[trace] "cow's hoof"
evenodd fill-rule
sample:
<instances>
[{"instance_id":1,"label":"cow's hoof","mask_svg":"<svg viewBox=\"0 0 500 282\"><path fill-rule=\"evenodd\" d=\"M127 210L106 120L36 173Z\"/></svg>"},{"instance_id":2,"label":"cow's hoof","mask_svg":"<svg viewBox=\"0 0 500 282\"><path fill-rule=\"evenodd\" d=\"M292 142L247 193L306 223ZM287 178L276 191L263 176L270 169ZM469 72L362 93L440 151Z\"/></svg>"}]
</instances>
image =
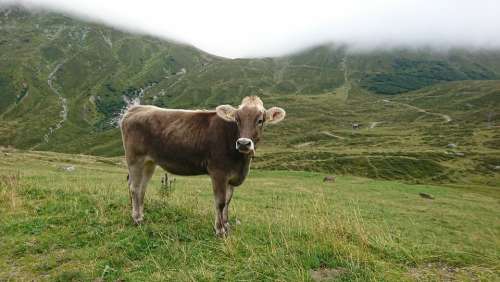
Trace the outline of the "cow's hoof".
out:
<instances>
[{"instance_id":1,"label":"cow's hoof","mask_svg":"<svg viewBox=\"0 0 500 282\"><path fill-rule=\"evenodd\" d=\"M143 216L135 216L137 217L133 217L133 220L136 225L139 225L143 223Z\"/></svg>"},{"instance_id":2,"label":"cow's hoof","mask_svg":"<svg viewBox=\"0 0 500 282\"><path fill-rule=\"evenodd\" d=\"M225 238L228 234L228 230L224 227L220 227L222 228L215 228L216 237L217 236L223 238Z\"/></svg>"}]
</instances>

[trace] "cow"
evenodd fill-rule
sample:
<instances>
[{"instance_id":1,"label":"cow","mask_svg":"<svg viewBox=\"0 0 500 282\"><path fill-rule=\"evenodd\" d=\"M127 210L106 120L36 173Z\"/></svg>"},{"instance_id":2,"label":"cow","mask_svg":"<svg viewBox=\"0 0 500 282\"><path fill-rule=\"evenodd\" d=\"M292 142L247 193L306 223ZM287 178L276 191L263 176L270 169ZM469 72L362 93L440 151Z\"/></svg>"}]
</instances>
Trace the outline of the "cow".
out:
<instances>
[{"instance_id":1,"label":"cow","mask_svg":"<svg viewBox=\"0 0 500 282\"><path fill-rule=\"evenodd\" d=\"M220 236L224 236L229 232L228 211L234 188L242 184L247 176L258 143L262 137L263 128L268 124L275 124L283 120L286 112L280 107L272 107L266 110L261 99L256 96L248 96L243 99L239 107L235 108L229 105L219 105L214 111L167 109L146 105L138 105L130 107L124 115L120 123L122 138L129 174L128 184L132 208L132 220L139 225L143 220L144 199L147 185L157 165L161 167L168 172L179 175L201 175L208 174L211 179L214 197L215 209L215 220L214 225L215 233Z\"/></svg>"}]
</instances>

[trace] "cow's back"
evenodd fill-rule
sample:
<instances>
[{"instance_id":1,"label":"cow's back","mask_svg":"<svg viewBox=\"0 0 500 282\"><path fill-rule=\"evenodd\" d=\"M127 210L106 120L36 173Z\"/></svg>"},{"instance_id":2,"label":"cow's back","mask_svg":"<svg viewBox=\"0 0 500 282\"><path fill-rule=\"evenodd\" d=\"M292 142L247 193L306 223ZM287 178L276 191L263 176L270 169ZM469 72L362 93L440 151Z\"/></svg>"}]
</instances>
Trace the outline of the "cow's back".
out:
<instances>
[{"instance_id":1,"label":"cow's back","mask_svg":"<svg viewBox=\"0 0 500 282\"><path fill-rule=\"evenodd\" d=\"M154 160L157 164L174 173L179 174L197 174L206 173L206 161L210 152L210 148L211 140L216 137L210 130L213 120L217 118L215 112L209 111L193 111L164 109L152 106L133 106L127 111L122 120L121 125L124 147L128 161L132 161L139 157L147 156Z\"/></svg>"}]
</instances>

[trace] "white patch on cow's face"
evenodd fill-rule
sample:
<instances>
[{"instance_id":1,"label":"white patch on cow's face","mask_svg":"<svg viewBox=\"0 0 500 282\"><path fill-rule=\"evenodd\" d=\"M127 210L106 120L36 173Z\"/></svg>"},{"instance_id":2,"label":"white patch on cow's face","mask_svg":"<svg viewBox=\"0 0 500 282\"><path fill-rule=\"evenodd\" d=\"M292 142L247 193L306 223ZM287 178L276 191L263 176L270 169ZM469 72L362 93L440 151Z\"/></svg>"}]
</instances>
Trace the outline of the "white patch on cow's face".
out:
<instances>
[{"instance_id":1,"label":"white patch on cow's face","mask_svg":"<svg viewBox=\"0 0 500 282\"><path fill-rule=\"evenodd\" d=\"M275 124L283 120L286 114L284 110L281 108L277 107L273 107L267 110L266 111L266 122L270 124Z\"/></svg>"},{"instance_id":2,"label":"white patch on cow's face","mask_svg":"<svg viewBox=\"0 0 500 282\"><path fill-rule=\"evenodd\" d=\"M236 142L236 150L237 150L242 153L247 154L255 154L255 146L253 140L252 140L248 138L239 138Z\"/></svg>"},{"instance_id":3,"label":"white patch on cow's face","mask_svg":"<svg viewBox=\"0 0 500 282\"><path fill-rule=\"evenodd\" d=\"M237 109L229 105L221 105L216 108L216 112L218 116L225 120L229 122L235 122L235 116Z\"/></svg>"}]
</instances>

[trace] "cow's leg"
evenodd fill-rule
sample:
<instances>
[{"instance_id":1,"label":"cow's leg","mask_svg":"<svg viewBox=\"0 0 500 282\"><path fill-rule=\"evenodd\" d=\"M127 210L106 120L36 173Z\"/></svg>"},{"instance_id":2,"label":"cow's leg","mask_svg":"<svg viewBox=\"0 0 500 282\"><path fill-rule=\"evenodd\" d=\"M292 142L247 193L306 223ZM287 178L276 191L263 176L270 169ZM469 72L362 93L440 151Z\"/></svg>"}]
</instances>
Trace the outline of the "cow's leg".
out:
<instances>
[{"instance_id":1,"label":"cow's leg","mask_svg":"<svg viewBox=\"0 0 500 282\"><path fill-rule=\"evenodd\" d=\"M144 209L144 198L146 190L147 185L150 179L154 172L155 166L154 162L141 160L129 165L129 176L130 174L129 184L132 206L132 217L135 223L139 224L143 221Z\"/></svg>"},{"instance_id":2,"label":"cow's leg","mask_svg":"<svg viewBox=\"0 0 500 282\"><path fill-rule=\"evenodd\" d=\"M139 217L141 221L143 220L144 212L144 199L146 191L147 186L154 172L156 165L155 163L151 161L147 161L144 165L142 177L140 185L140 190L138 199Z\"/></svg>"},{"instance_id":3,"label":"cow's leg","mask_svg":"<svg viewBox=\"0 0 500 282\"><path fill-rule=\"evenodd\" d=\"M230 226L229 221L229 214L228 216L229 209L229 205L231 201L234 189L234 186L228 185L227 186L226 191L225 202L225 206L223 210L223 223L226 230L227 231L229 231Z\"/></svg>"},{"instance_id":4,"label":"cow's leg","mask_svg":"<svg viewBox=\"0 0 500 282\"><path fill-rule=\"evenodd\" d=\"M129 173L128 181L129 183L129 191L132 207L132 218L136 224L140 224L143 218L140 216L139 207L139 201L140 187L142 180L142 176L144 167L144 163L141 159L141 161L137 161L133 163L128 163Z\"/></svg>"},{"instance_id":5,"label":"cow's leg","mask_svg":"<svg viewBox=\"0 0 500 282\"><path fill-rule=\"evenodd\" d=\"M225 236L227 232L226 227L225 229L224 223L223 212L226 205L226 195L228 187L227 178L221 174L216 174L211 176L214 195L215 217L214 228L217 236Z\"/></svg>"}]
</instances>

